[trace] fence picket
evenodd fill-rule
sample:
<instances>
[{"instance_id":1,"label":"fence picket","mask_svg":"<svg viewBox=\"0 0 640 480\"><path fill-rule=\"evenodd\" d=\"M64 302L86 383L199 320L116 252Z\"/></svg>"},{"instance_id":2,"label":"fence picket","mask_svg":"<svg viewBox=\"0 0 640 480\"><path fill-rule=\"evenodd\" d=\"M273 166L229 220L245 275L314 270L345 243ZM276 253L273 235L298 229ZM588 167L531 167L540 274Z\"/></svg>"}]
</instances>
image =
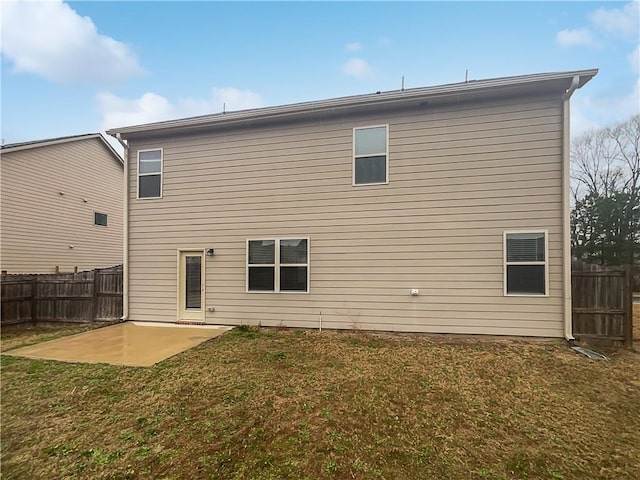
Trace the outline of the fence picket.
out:
<instances>
[{"instance_id":1,"label":"fence picket","mask_svg":"<svg viewBox=\"0 0 640 480\"><path fill-rule=\"evenodd\" d=\"M88 322L119 319L122 315L122 266L83 272L53 275L47 274L1 275L1 326L8 325L43 322Z\"/></svg>"},{"instance_id":2,"label":"fence picket","mask_svg":"<svg viewBox=\"0 0 640 480\"><path fill-rule=\"evenodd\" d=\"M611 344L622 343L628 347L632 347L632 279L630 267L615 268L584 264L574 261L572 267L572 312L573 334L579 340L589 343L598 343Z\"/></svg>"}]
</instances>

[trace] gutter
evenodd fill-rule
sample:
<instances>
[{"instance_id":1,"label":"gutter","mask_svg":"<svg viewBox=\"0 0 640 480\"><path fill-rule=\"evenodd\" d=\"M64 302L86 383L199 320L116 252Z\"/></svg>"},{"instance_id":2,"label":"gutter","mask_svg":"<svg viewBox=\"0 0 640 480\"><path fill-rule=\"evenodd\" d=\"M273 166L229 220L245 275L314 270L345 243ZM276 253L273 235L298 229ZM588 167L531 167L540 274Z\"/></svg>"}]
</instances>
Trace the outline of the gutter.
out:
<instances>
[{"instance_id":1,"label":"gutter","mask_svg":"<svg viewBox=\"0 0 640 480\"><path fill-rule=\"evenodd\" d=\"M571 238L570 215L570 99L573 93L580 85L580 75L575 75L572 79L570 86L562 96L563 102L562 116L563 126L562 149L562 190L563 214L562 219L563 255L564 317L564 335L566 340L570 342L575 339L572 332L571 258Z\"/></svg>"},{"instance_id":2,"label":"gutter","mask_svg":"<svg viewBox=\"0 0 640 480\"><path fill-rule=\"evenodd\" d=\"M123 219L123 316L121 317L121 321L127 321L129 314L128 288L129 284L128 277L128 261L129 257L128 252L128 203L129 193L128 184L129 175L128 160L129 155L128 143L122 139L120 133L116 133L115 135L111 134L124 148L124 152L123 156L124 162L124 174L123 179L124 183L123 187L123 208L124 212Z\"/></svg>"},{"instance_id":3,"label":"gutter","mask_svg":"<svg viewBox=\"0 0 640 480\"><path fill-rule=\"evenodd\" d=\"M109 135L120 133L127 137L133 134L138 135L168 131L187 131L213 127L219 125L224 126L261 121L274 121L290 118L296 118L301 115L345 112L375 107L380 108L404 102L433 101L447 99L460 102L460 96L482 96L496 91L503 92L508 88L530 93L534 89L551 90L555 92L563 90L566 81L578 77L578 81L584 84L597 74L597 69L576 71L545 73L469 81L443 85L382 92L286 105L220 113L106 130Z\"/></svg>"}]
</instances>

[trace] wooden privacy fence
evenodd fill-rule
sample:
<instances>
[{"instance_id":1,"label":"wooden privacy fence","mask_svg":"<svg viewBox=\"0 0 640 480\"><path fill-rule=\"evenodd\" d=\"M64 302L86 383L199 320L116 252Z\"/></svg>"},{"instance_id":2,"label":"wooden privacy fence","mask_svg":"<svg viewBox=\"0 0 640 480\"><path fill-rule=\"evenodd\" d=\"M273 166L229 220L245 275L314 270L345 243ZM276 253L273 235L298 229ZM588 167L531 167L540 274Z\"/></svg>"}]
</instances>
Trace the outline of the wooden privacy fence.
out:
<instances>
[{"instance_id":1,"label":"wooden privacy fence","mask_svg":"<svg viewBox=\"0 0 640 480\"><path fill-rule=\"evenodd\" d=\"M76 273L53 275L40 274L20 275L2 275L1 280L1 325L5 326L25 323L50 322L81 323L119 319L122 315L123 278L122 266Z\"/></svg>"},{"instance_id":2,"label":"wooden privacy fence","mask_svg":"<svg viewBox=\"0 0 640 480\"><path fill-rule=\"evenodd\" d=\"M572 319L574 336L579 340L589 343L623 344L628 347L632 347L633 327L633 304L632 279L630 267L608 268L595 265L578 265L574 263L572 274Z\"/></svg>"}]
</instances>

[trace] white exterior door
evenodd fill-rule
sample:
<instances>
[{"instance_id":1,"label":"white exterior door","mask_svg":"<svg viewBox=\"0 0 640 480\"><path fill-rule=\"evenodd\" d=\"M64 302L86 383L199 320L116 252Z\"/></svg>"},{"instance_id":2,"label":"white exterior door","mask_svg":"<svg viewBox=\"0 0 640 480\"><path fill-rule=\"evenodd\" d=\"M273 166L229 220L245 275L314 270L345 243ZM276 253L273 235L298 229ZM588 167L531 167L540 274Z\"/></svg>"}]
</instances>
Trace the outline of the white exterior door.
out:
<instances>
[{"instance_id":1,"label":"white exterior door","mask_svg":"<svg viewBox=\"0 0 640 480\"><path fill-rule=\"evenodd\" d=\"M179 251L178 298L178 321L204 321L204 256L202 251Z\"/></svg>"}]
</instances>

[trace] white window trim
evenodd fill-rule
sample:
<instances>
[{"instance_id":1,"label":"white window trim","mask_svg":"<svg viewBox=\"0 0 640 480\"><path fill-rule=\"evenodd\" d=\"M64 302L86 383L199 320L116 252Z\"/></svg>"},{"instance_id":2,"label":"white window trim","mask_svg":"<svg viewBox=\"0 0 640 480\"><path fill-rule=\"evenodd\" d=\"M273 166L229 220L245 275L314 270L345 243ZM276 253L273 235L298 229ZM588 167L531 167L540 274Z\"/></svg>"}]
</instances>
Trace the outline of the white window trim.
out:
<instances>
[{"instance_id":1,"label":"white window trim","mask_svg":"<svg viewBox=\"0 0 640 480\"><path fill-rule=\"evenodd\" d=\"M363 187L379 185L387 185L389 182L389 124L381 124L379 125L370 125L353 128L352 141L352 186L357 187ZM378 156L383 154L382 152L374 154L360 155L356 156L356 131L359 130L374 128L379 128L384 126L386 130L386 150L384 153L386 161L385 172L386 174L386 178L384 182L370 183L356 183L355 178L355 168L356 158L361 158L365 157Z\"/></svg>"},{"instance_id":2,"label":"white window trim","mask_svg":"<svg viewBox=\"0 0 640 480\"><path fill-rule=\"evenodd\" d=\"M95 227L104 228L108 228L108 214L102 212L96 211L94 211L94 225ZM107 218L107 225L103 225L99 224L96 223L96 214L98 214L105 215Z\"/></svg>"},{"instance_id":3,"label":"white window trim","mask_svg":"<svg viewBox=\"0 0 640 480\"><path fill-rule=\"evenodd\" d=\"M163 198L163 186L164 174L163 170L164 166L164 155L163 148L153 148L149 149L143 149L137 151L136 180L136 186L137 190L136 194L138 200L155 200ZM140 197L140 177L145 176L158 175L158 173L140 173L140 153L147 152L151 151L160 151L160 160L161 164L160 173L160 196L156 197Z\"/></svg>"},{"instance_id":4,"label":"white window trim","mask_svg":"<svg viewBox=\"0 0 640 480\"><path fill-rule=\"evenodd\" d=\"M256 294L309 294L310 290L310 236L297 236L277 237L263 236L265 237L246 238L245 275L245 293ZM274 267L274 290L270 291L262 290L249 290L249 241L263 241L266 240L274 240L275 244L275 264L253 264L252 266ZM280 278L279 271L280 267L286 267L289 266L295 266L297 267L306 266L307 270L306 291L292 291L290 290L280 291ZM295 264L280 264L280 240L307 240L307 262L304 264L299 263Z\"/></svg>"},{"instance_id":5,"label":"white window trim","mask_svg":"<svg viewBox=\"0 0 640 480\"><path fill-rule=\"evenodd\" d=\"M547 229L528 229L524 230L509 230L503 232L503 295L511 297L533 297L537 298L549 296L549 235ZM507 293L507 265L545 265L545 294ZM507 262L507 234L520 234L525 233L531 234L536 233L543 233L545 236L545 261L515 262Z\"/></svg>"}]
</instances>

